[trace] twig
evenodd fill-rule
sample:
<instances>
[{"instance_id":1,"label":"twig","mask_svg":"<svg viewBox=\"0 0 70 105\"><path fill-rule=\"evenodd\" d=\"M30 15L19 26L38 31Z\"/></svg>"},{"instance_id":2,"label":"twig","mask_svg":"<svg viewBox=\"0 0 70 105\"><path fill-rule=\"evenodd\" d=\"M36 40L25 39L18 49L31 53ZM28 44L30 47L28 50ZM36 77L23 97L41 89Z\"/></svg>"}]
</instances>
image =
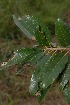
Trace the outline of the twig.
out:
<instances>
[{"instance_id":1,"label":"twig","mask_svg":"<svg viewBox=\"0 0 70 105\"><path fill-rule=\"evenodd\" d=\"M70 49L70 48L48 48L46 46L44 50L46 51L50 50L48 51L53 51L57 50L58 51L63 51L61 50L65 51L69 51Z\"/></svg>"}]
</instances>

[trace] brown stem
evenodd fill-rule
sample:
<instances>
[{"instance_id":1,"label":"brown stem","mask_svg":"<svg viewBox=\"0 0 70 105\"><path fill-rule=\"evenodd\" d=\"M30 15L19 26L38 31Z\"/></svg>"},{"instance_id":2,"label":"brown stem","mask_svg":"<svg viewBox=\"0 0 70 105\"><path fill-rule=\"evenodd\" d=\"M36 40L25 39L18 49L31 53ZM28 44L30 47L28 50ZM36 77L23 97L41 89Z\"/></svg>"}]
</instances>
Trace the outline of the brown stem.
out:
<instances>
[{"instance_id":1,"label":"brown stem","mask_svg":"<svg viewBox=\"0 0 70 105\"><path fill-rule=\"evenodd\" d=\"M45 45L44 52L49 53L55 52L56 51L57 52L58 51L70 53L70 48L59 48L61 47L57 48L47 48Z\"/></svg>"},{"instance_id":2,"label":"brown stem","mask_svg":"<svg viewBox=\"0 0 70 105\"><path fill-rule=\"evenodd\" d=\"M53 51L57 50L58 51L63 51L61 50L65 51L69 51L70 49L70 48L47 48L46 46L45 50L48 51L48 50Z\"/></svg>"}]
</instances>

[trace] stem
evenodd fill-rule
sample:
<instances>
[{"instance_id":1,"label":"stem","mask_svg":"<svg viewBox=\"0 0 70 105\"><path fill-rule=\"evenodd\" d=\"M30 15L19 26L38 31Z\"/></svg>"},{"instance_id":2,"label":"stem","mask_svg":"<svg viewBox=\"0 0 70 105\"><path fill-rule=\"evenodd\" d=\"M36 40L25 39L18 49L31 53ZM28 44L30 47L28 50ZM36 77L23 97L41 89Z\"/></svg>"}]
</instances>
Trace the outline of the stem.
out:
<instances>
[{"instance_id":1,"label":"stem","mask_svg":"<svg viewBox=\"0 0 70 105\"><path fill-rule=\"evenodd\" d=\"M47 50L52 51L58 50L57 51L59 50L60 51L64 50L62 51L70 51L70 48L49 48L45 47L45 51L49 51Z\"/></svg>"},{"instance_id":2,"label":"stem","mask_svg":"<svg viewBox=\"0 0 70 105\"><path fill-rule=\"evenodd\" d=\"M69 53L70 52L70 48L59 48L61 47L57 48L47 48L45 45L44 52L47 52L47 50L49 54L50 53L55 51L59 51L64 52L62 51L67 52Z\"/></svg>"}]
</instances>

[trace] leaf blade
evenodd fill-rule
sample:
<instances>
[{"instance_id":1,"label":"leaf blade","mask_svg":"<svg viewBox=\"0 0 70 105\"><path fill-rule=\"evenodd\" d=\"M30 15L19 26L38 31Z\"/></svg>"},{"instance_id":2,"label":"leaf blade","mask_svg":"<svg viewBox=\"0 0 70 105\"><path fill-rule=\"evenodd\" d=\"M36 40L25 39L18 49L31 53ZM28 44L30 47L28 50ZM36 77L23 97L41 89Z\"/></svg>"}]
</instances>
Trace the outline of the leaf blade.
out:
<instances>
[{"instance_id":1,"label":"leaf blade","mask_svg":"<svg viewBox=\"0 0 70 105\"><path fill-rule=\"evenodd\" d=\"M68 26L65 24L67 23L65 23L60 19L59 18L56 22L55 27L55 34L61 46L65 47L69 45L70 45L70 30Z\"/></svg>"},{"instance_id":2,"label":"leaf blade","mask_svg":"<svg viewBox=\"0 0 70 105\"><path fill-rule=\"evenodd\" d=\"M46 34L46 36L47 40L45 41L48 41L49 45L50 44L52 40L51 35L49 30L38 18L31 16L27 15L22 18L19 20L17 19L15 15L13 17L14 21L16 24L27 37L32 38L34 36L36 39L36 33L35 33L37 30L39 26L41 26L43 30ZM38 33L40 34L39 31ZM43 36L44 36L44 35L43 34ZM37 39L37 41L38 41L38 40ZM43 39L43 41L44 41L44 40Z\"/></svg>"}]
</instances>

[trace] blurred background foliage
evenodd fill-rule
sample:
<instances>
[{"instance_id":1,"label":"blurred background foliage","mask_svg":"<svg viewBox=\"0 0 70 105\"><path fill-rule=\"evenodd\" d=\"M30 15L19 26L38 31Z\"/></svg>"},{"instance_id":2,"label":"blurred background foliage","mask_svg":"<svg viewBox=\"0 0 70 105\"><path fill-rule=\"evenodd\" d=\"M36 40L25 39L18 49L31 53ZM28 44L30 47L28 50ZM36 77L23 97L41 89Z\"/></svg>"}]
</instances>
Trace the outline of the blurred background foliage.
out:
<instances>
[{"instance_id":1,"label":"blurred background foliage","mask_svg":"<svg viewBox=\"0 0 70 105\"><path fill-rule=\"evenodd\" d=\"M45 23L51 30L52 34L54 33L54 24L57 18L61 18L68 22L69 24L70 12L70 0L0 0L0 37L4 38L8 38L11 39L15 37L16 38L20 37L19 36L19 33L21 38L21 33L19 29L18 29L14 23L12 16L13 14L17 14L18 15L23 16L27 14L36 16L42 19L43 23L44 21Z\"/></svg>"}]
</instances>

